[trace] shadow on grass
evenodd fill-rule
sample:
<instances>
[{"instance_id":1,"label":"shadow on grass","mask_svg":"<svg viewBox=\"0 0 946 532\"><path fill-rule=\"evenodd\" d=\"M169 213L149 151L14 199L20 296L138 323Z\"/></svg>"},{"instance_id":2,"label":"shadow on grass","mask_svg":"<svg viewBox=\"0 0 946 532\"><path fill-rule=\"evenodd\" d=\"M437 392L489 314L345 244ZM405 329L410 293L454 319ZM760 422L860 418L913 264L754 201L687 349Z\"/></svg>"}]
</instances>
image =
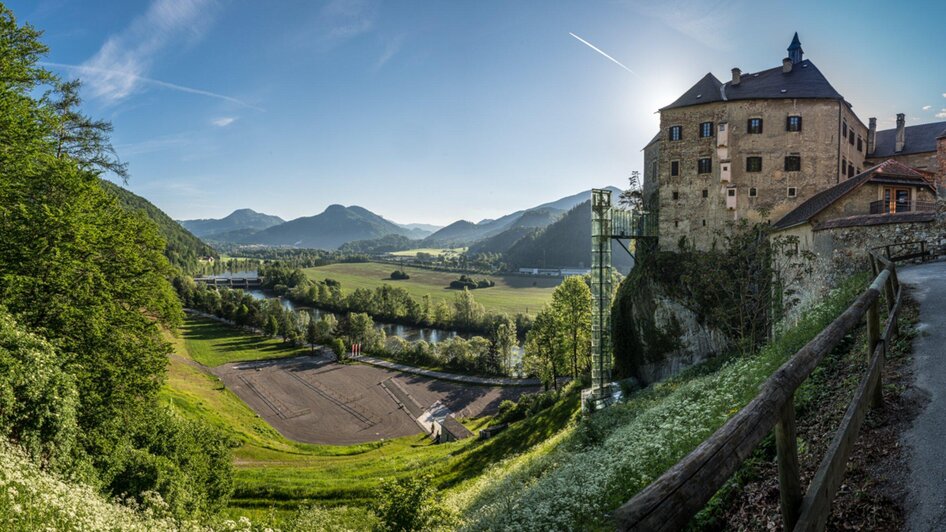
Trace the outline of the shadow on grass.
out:
<instances>
[{"instance_id":1,"label":"shadow on grass","mask_svg":"<svg viewBox=\"0 0 946 532\"><path fill-rule=\"evenodd\" d=\"M185 327L183 337L187 340L212 342L215 348L222 352L256 351L263 353L294 353L301 348L287 343L281 343L276 340L243 332L228 325L222 324L209 320L196 320Z\"/></svg>"}]
</instances>

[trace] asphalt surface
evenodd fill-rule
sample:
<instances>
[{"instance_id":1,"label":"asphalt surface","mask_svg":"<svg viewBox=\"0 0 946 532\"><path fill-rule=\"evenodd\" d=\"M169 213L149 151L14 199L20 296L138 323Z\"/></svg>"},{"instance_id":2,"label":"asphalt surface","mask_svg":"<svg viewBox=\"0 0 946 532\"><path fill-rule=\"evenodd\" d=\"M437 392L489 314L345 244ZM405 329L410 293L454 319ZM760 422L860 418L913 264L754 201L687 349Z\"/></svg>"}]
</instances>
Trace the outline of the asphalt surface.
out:
<instances>
[{"instance_id":1,"label":"asphalt surface","mask_svg":"<svg viewBox=\"0 0 946 532\"><path fill-rule=\"evenodd\" d=\"M898 271L900 282L911 286L913 296L920 304L920 332L913 345L916 386L920 394L930 400L917 417L912 428L902 436L902 443L909 449L910 479L908 502L907 529L914 531L946 531L946 434L946 262L940 261L914 266L906 266Z\"/></svg>"}]
</instances>

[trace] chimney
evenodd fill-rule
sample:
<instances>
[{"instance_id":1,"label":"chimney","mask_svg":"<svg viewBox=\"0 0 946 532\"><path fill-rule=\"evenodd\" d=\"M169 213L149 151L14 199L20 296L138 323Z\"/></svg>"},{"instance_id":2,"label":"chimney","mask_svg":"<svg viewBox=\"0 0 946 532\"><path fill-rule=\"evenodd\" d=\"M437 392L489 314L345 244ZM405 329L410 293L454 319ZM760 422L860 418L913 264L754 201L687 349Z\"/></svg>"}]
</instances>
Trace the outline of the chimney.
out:
<instances>
[{"instance_id":1,"label":"chimney","mask_svg":"<svg viewBox=\"0 0 946 532\"><path fill-rule=\"evenodd\" d=\"M791 58L787 57L783 59L782 73L788 73L792 71L793 66L793 62Z\"/></svg>"},{"instance_id":2,"label":"chimney","mask_svg":"<svg viewBox=\"0 0 946 532\"><path fill-rule=\"evenodd\" d=\"M903 150L905 143L905 114L901 113L897 113L897 117L895 153L899 153Z\"/></svg>"},{"instance_id":3,"label":"chimney","mask_svg":"<svg viewBox=\"0 0 946 532\"><path fill-rule=\"evenodd\" d=\"M735 86L739 85L741 80L741 70L737 67L736 67L732 69L732 80L731 85Z\"/></svg>"},{"instance_id":4,"label":"chimney","mask_svg":"<svg viewBox=\"0 0 946 532\"><path fill-rule=\"evenodd\" d=\"M867 152L869 155L874 153L875 151L876 134L877 120L874 116L869 119L869 128L867 142Z\"/></svg>"}]
</instances>

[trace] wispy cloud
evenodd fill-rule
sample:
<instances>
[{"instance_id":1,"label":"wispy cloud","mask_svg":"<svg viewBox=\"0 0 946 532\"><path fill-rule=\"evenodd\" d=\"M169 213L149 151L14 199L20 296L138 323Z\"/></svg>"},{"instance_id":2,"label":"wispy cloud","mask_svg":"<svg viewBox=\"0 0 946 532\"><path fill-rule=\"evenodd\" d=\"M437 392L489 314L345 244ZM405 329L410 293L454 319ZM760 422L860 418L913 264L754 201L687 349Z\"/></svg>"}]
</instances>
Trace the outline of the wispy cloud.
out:
<instances>
[{"instance_id":1,"label":"wispy cloud","mask_svg":"<svg viewBox=\"0 0 946 532\"><path fill-rule=\"evenodd\" d=\"M60 68L83 74L92 75L82 79L89 85L93 85L104 77L115 79L123 78L124 83L136 86L147 85L193 94L200 95L223 100L256 110L263 111L263 109L236 98L209 91L180 85L142 76L138 76L125 71L110 70L83 65L74 65L51 62L40 62L40 65L55 68ZM126 97L122 96L121 98L105 97L109 100L116 101Z\"/></svg>"},{"instance_id":2,"label":"wispy cloud","mask_svg":"<svg viewBox=\"0 0 946 532\"><path fill-rule=\"evenodd\" d=\"M227 127L233 123L238 119L235 117L221 117L211 121L212 124L218 127Z\"/></svg>"},{"instance_id":3,"label":"wispy cloud","mask_svg":"<svg viewBox=\"0 0 946 532\"><path fill-rule=\"evenodd\" d=\"M603 51L584 39L575 34L570 32L569 34L576 39L589 47L611 61L618 65L625 70L636 76L637 75L634 71Z\"/></svg>"},{"instance_id":4,"label":"wispy cloud","mask_svg":"<svg viewBox=\"0 0 946 532\"><path fill-rule=\"evenodd\" d=\"M635 2L631 4L642 14L656 19L667 26L706 46L719 50L731 49L736 40L727 38L728 29L732 27L735 15L745 8L743 0L718 0L714 2L703 0L679 0L664 2Z\"/></svg>"},{"instance_id":5,"label":"wispy cloud","mask_svg":"<svg viewBox=\"0 0 946 532\"><path fill-rule=\"evenodd\" d=\"M927 111L928 111L933 108L932 107L931 105L926 105L922 107L922 110Z\"/></svg>"},{"instance_id":6,"label":"wispy cloud","mask_svg":"<svg viewBox=\"0 0 946 532\"><path fill-rule=\"evenodd\" d=\"M935 115L938 118L946 118L946 108L942 108L940 112Z\"/></svg>"},{"instance_id":7,"label":"wispy cloud","mask_svg":"<svg viewBox=\"0 0 946 532\"><path fill-rule=\"evenodd\" d=\"M402 47L405 38L405 34L400 34L386 41L384 49L377 61L375 65L376 69L381 67L397 54Z\"/></svg>"},{"instance_id":8,"label":"wispy cloud","mask_svg":"<svg viewBox=\"0 0 946 532\"><path fill-rule=\"evenodd\" d=\"M84 81L94 97L110 102L118 102L128 97L145 85L154 85L183 92L213 97L243 104L240 100L211 92L157 80L147 76L157 55L169 47L200 40L212 21L215 3L211 0L154 0L143 14L134 19L125 29L109 37L96 54L80 65L56 65L66 68L73 68L87 75Z\"/></svg>"},{"instance_id":9,"label":"wispy cloud","mask_svg":"<svg viewBox=\"0 0 946 532\"><path fill-rule=\"evenodd\" d=\"M301 48L314 49L320 52L326 52L354 38L369 32L375 28L378 15L376 0L331 0L315 13L314 17L301 22L298 29L287 34L284 41L288 46Z\"/></svg>"}]
</instances>

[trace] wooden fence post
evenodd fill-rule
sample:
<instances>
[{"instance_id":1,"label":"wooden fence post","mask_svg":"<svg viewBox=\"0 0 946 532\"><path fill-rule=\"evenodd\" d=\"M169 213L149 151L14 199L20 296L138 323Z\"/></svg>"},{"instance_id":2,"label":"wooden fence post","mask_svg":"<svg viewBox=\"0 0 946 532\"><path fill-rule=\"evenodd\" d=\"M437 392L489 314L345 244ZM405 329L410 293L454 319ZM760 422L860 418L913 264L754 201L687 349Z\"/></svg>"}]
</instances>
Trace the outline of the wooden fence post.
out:
<instances>
[{"instance_id":1,"label":"wooden fence post","mask_svg":"<svg viewBox=\"0 0 946 532\"><path fill-rule=\"evenodd\" d=\"M893 321L891 332L891 338L884 338L885 348L890 345L891 340L895 337L899 336L898 325L898 321L893 314L894 308L896 304L896 290L894 286L895 280L895 267L891 265L891 271L889 276L884 285L885 297L887 303L888 315L888 319Z\"/></svg>"},{"instance_id":2,"label":"wooden fence post","mask_svg":"<svg viewBox=\"0 0 946 532\"><path fill-rule=\"evenodd\" d=\"M798 519L802 500L802 496L796 439L794 394L792 394L782 409L775 427L775 439L776 439L781 510L783 521L783 529L787 532L793 530Z\"/></svg>"},{"instance_id":3,"label":"wooden fence post","mask_svg":"<svg viewBox=\"0 0 946 532\"><path fill-rule=\"evenodd\" d=\"M881 331L879 307L879 297L868 308L866 317L867 323L868 345L867 356L868 368L871 364L876 347L884 341L881 337ZM872 408L876 408L882 405L882 374L878 379L872 398ZM884 348L882 351L882 357Z\"/></svg>"}]
</instances>

